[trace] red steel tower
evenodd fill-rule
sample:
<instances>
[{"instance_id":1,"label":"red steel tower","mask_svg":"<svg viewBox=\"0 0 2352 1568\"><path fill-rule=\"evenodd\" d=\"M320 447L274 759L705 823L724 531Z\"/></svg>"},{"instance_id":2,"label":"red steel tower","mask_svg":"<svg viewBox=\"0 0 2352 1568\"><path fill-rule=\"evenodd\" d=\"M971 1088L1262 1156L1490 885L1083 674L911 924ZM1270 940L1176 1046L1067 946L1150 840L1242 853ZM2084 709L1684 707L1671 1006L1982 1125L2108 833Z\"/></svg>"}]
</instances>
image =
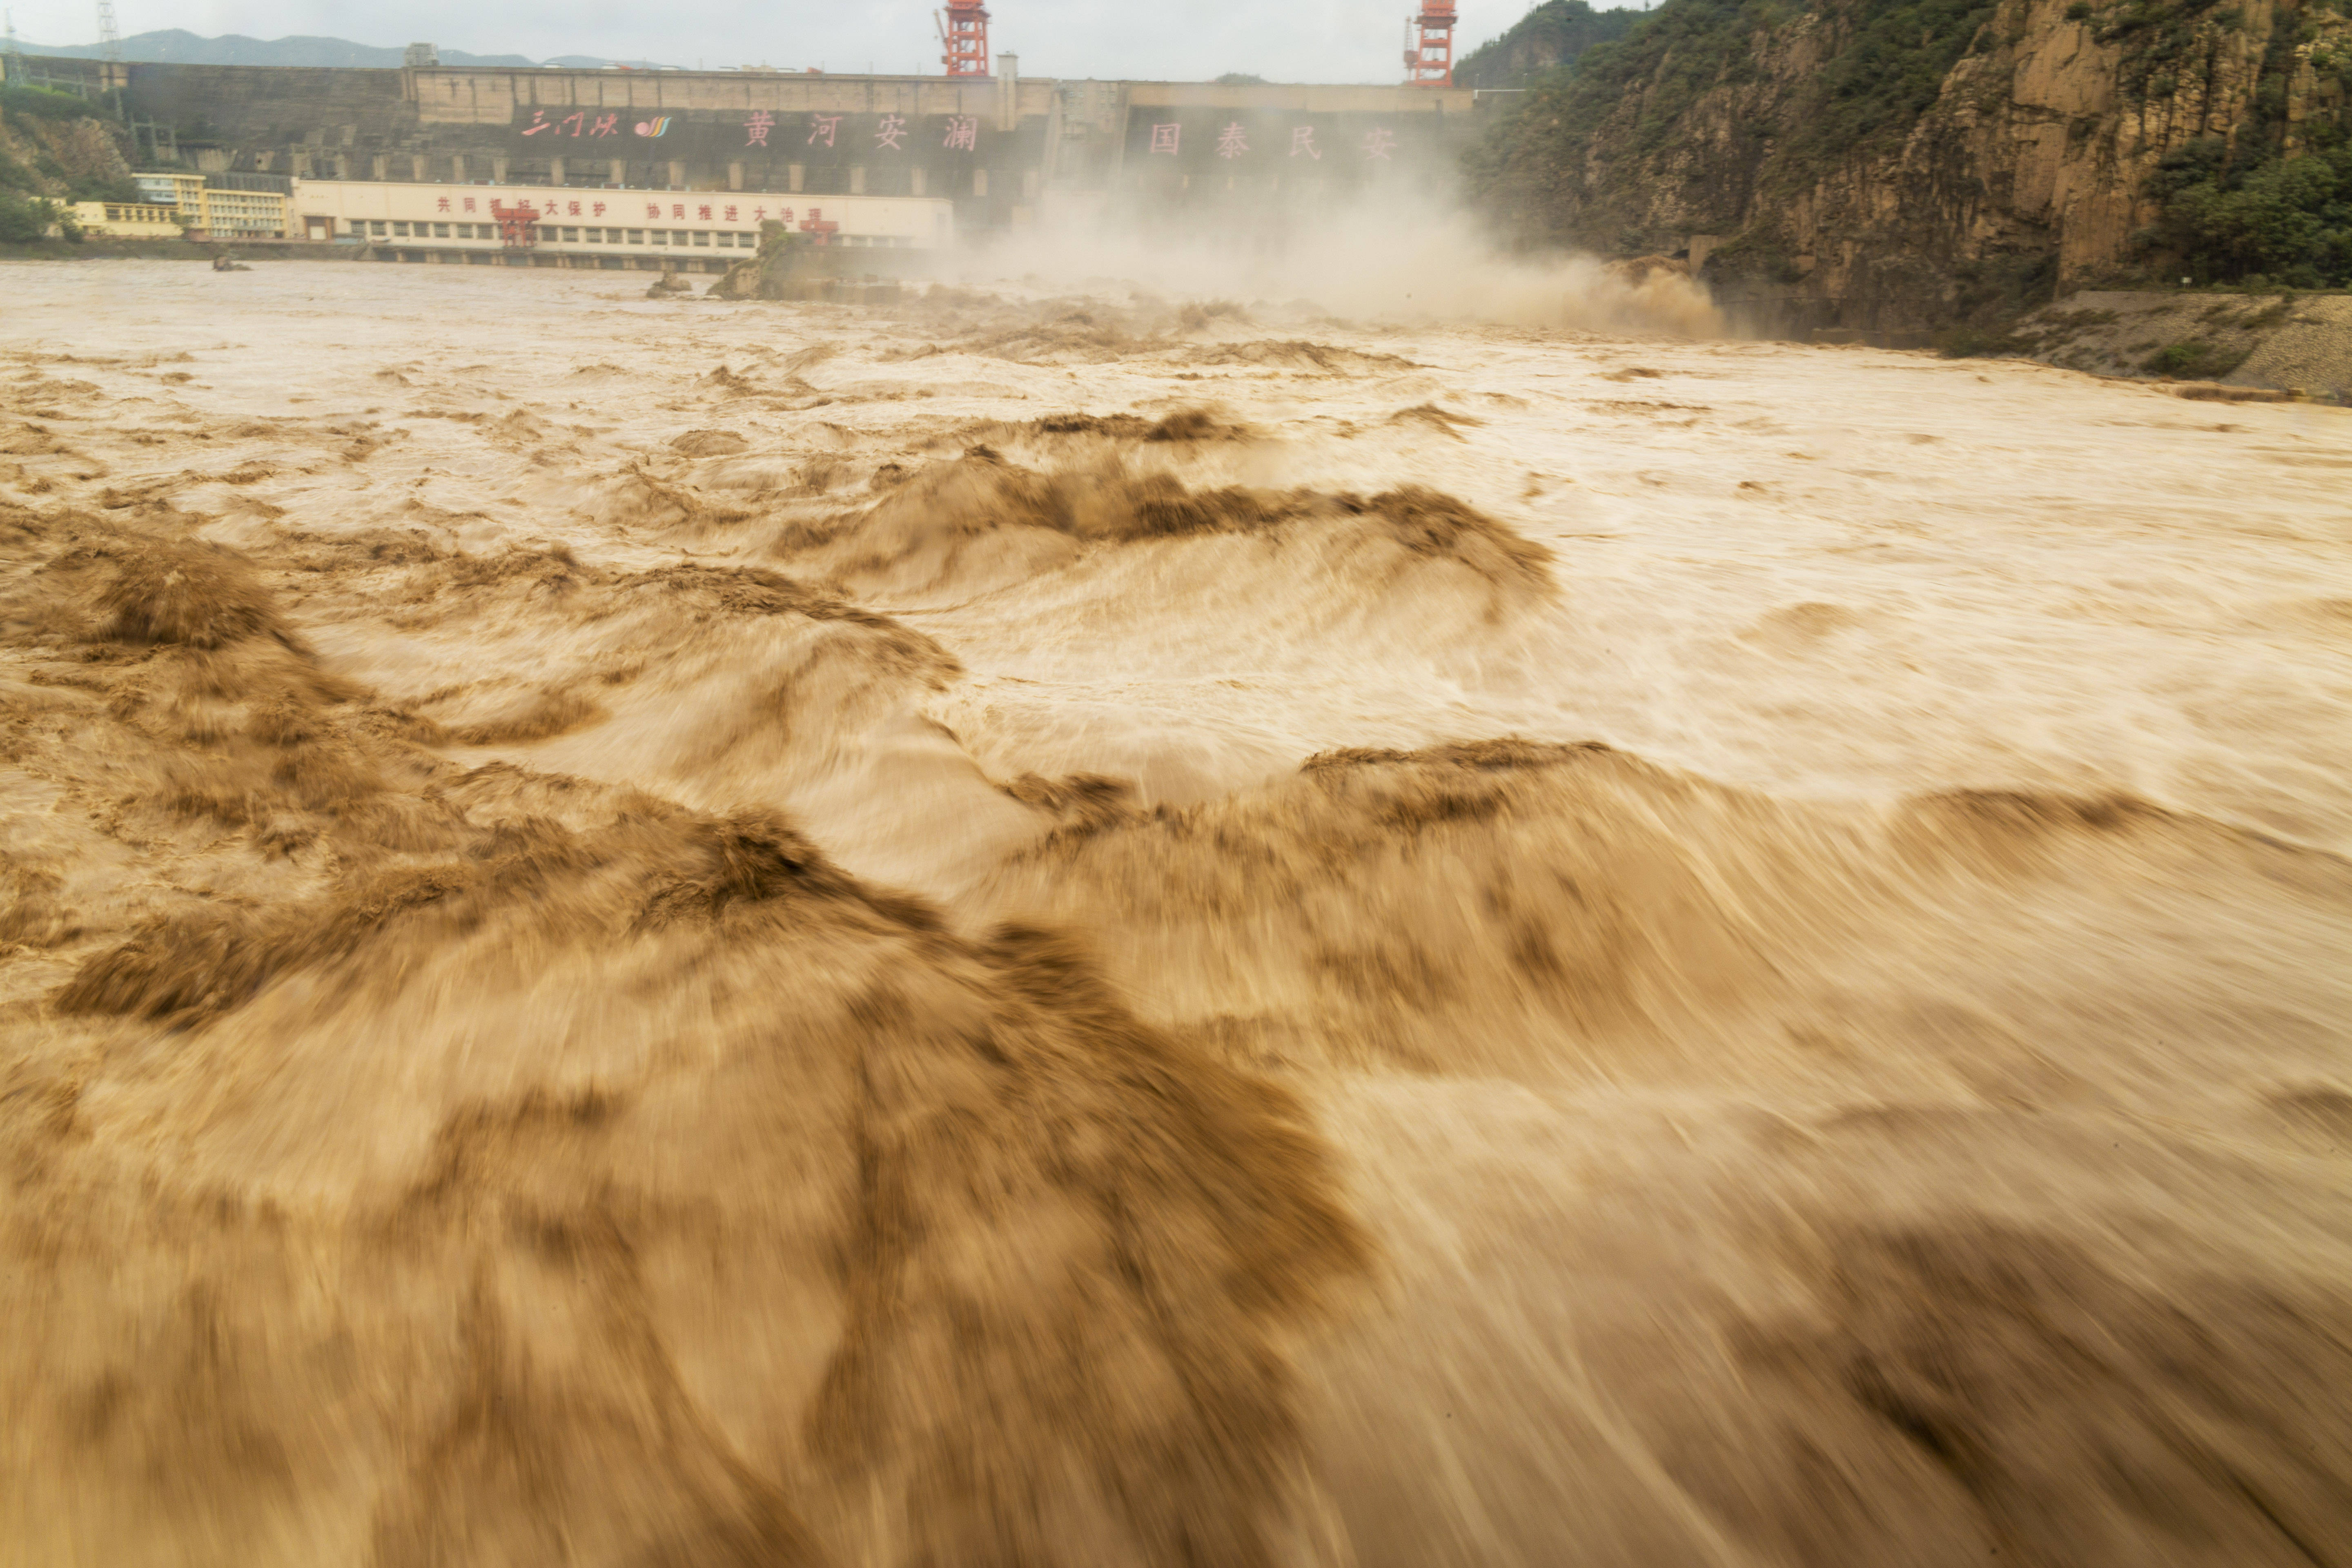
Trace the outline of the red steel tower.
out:
<instances>
[{"instance_id":1,"label":"red steel tower","mask_svg":"<svg viewBox=\"0 0 2352 1568\"><path fill-rule=\"evenodd\" d=\"M948 0L945 14L935 14L944 48L943 60L949 77L989 77L991 70L988 26L989 16L982 0Z\"/></svg>"},{"instance_id":2,"label":"red steel tower","mask_svg":"<svg viewBox=\"0 0 2352 1568\"><path fill-rule=\"evenodd\" d=\"M1453 86L1452 35L1457 20L1455 0L1424 0L1417 16L1408 18L1405 59L1410 85L1444 88Z\"/></svg>"}]
</instances>

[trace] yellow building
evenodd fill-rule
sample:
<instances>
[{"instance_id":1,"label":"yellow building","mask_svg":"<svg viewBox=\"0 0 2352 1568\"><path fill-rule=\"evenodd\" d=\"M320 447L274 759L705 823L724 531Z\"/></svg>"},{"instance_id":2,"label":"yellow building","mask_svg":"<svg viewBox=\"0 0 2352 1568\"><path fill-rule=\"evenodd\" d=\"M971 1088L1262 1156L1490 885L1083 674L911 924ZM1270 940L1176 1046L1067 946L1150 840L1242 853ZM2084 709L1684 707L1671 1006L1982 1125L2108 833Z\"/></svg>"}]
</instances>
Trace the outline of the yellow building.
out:
<instances>
[{"instance_id":1,"label":"yellow building","mask_svg":"<svg viewBox=\"0 0 2352 1568\"><path fill-rule=\"evenodd\" d=\"M222 189L206 185L202 192L202 227L207 237L218 240L288 238L289 196L278 192Z\"/></svg>"},{"instance_id":2,"label":"yellow building","mask_svg":"<svg viewBox=\"0 0 2352 1568\"><path fill-rule=\"evenodd\" d=\"M133 178L142 195L148 202L176 206L193 221L200 219L205 182L202 174L166 171L135 174Z\"/></svg>"},{"instance_id":3,"label":"yellow building","mask_svg":"<svg viewBox=\"0 0 2352 1568\"><path fill-rule=\"evenodd\" d=\"M183 232L177 207L159 205L92 202L74 203L75 219L86 234L114 237L137 238L181 238Z\"/></svg>"}]
</instances>

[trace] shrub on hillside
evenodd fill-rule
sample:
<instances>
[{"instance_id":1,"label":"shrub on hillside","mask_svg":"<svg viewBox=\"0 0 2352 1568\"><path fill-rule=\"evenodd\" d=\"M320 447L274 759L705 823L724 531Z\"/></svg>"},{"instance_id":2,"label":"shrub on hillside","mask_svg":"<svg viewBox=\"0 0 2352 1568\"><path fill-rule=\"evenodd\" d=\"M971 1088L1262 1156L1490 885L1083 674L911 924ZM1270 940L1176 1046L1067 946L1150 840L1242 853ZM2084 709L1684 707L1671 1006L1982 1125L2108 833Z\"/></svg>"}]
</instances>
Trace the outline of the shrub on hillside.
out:
<instances>
[{"instance_id":1,"label":"shrub on hillside","mask_svg":"<svg viewBox=\"0 0 2352 1568\"><path fill-rule=\"evenodd\" d=\"M58 222L58 215L51 203L39 199L0 189L0 243L28 243L42 239L52 223Z\"/></svg>"},{"instance_id":2,"label":"shrub on hillside","mask_svg":"<svg viewBox=\"0 0 2352 1568\"><path fill-rule=\"evenodd\" d=\"M2270 281L2305 288L2352 286L2352 141L2322 152L2231 164L2229 149L2217 138L2204 138L2168 154L2154 178L2150 191L2165 204L2152 240L2200 281L2240 281L2258 275Z\"/></svg>"},{"instance_id":3,"label":"shrub on hillside","mask_svg":"<svg viewBox=\"0 0 2352 1568\"><path fill-rule=\"evenodd\" d=\"M2179 379L2214 379L2228 374L2246 360L2247 353L2224 350L2200 339L2172 342L2148 357L2141 367L2150 374Z\"/></svg>"},{"instance_id":4,"label":"shrub on hillside","mask_svg":"<svg viewBox=\"0 0 2352 1568\"><path fill-rule=\"evenodd\" d=\"M68 120L96 117L97 111L83 99L78 95L29 86L0 86L0 110L51 120Z\"/></svg>"}]
</instances>

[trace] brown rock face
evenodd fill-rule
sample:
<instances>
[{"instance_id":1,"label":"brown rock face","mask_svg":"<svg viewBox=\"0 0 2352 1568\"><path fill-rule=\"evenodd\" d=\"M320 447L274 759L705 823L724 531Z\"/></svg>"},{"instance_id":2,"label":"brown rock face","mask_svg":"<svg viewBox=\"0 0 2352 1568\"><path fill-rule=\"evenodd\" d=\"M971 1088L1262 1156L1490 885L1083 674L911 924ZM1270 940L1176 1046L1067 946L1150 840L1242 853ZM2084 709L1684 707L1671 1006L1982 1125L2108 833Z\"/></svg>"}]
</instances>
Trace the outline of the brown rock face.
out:
<instances>
[{"instance_id":1,"label":"brown rock face","mask_svg":"<svg viewBox=\"0 0 2352 1568\"><path fill-rule=\"evenodd\" d=\"M52 197L66 197L77 182L126 180L131 172L114 132L108 124L95 118L55 119L12 113L0 118L0 155L16 166L18 180L28 194Z\"/></svg>"},{"instance_id":2,"label":"brown rock face","mask_svg":"<svg viewBox=\"0 0 2352 1568\"><path fill-rule=\"evenodd\" d=\"M1685 253L1728 307L1769 325L1916 329L2042 302L2057 289L2119 273L2134 260L2136 236L2158 216L2147 180L2165 156L2199 138L2262 138L2291 156L2347 115L2342 61L2352 55L2352 20L2329 8L2268 0L2222 6L2005 0L1964 18L1974 29L1941 71L1940 88L1916 118L1895 113L1852 137L1832 133L1841 92L1872 92L1884 73L1918 66L1933 50L1881 67L1889 7L1830 3L1721 51L1709 85L1691 93L1694 46L1678 42L1629 81L1557 178L1509 191L1549 233L1621 254Z\"/></svg>"}]
</instances>

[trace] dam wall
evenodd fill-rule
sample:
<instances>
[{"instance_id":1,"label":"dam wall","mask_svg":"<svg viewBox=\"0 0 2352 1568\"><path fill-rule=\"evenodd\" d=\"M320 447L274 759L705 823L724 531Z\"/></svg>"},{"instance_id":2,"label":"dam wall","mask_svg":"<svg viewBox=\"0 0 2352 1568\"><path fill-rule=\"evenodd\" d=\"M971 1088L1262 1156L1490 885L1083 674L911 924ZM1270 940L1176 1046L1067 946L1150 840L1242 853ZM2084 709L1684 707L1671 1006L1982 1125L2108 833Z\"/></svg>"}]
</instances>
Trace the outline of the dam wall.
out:
<instances>
[{"instance_id":1,"label":"dam wall","mask_svg":"<svg viewBox=\"0 0 2352 1568\"><path fill-rule=\"evenodd\" d=\"M82 78L120 103L126 119L165 130L185 164L208 173L247 172L328 180L911 197L951 200L962 233L1024 227L1049 203L1119 204L1140 216L1193 223L1240 208L1300 213L1390 184L1444 183L1494 104L1473 91L1377 86L1251 85L1061 79L500 68L305 68L98 62L45 57L36 62L45 79Z\"/></svg>"}]
</instances>

